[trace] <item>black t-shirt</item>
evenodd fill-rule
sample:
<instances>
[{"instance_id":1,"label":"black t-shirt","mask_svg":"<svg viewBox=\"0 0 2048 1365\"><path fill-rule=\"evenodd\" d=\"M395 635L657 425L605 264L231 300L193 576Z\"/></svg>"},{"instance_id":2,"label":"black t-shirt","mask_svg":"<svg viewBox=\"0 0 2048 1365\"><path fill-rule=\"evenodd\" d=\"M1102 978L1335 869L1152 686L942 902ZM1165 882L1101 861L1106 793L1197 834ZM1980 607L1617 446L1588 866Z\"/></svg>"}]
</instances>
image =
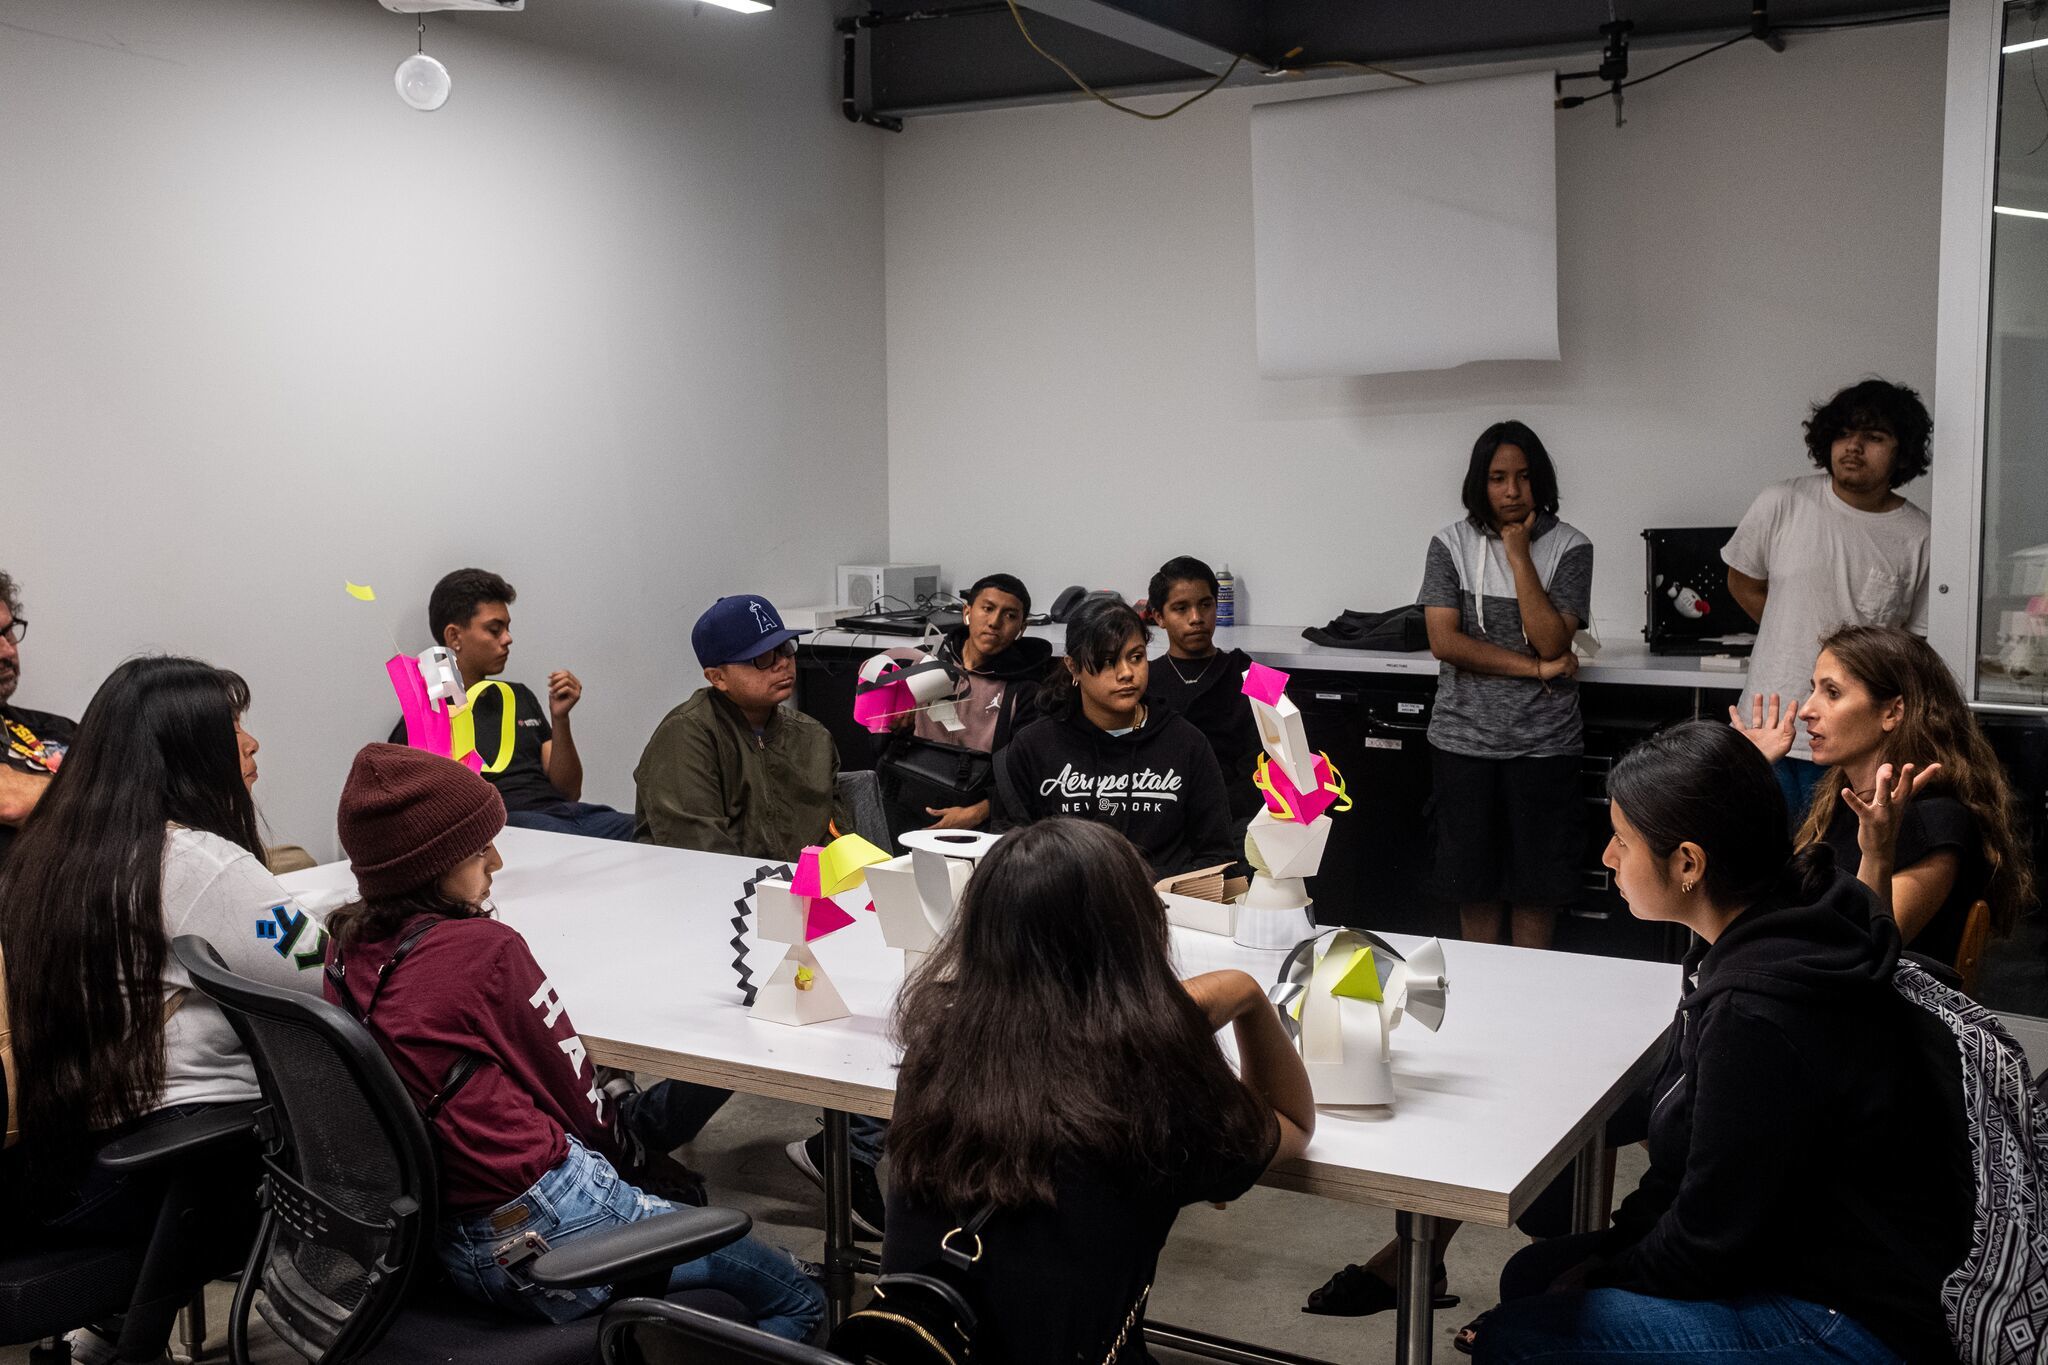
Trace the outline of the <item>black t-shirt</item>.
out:
<instances>
[{"instance_id":1,"label":"black t-shirt","mask_svg":"<svg viewBox=\"0 0 2048 1365\"><path fill-rule=\"evenodd\" d=\"M502 773L483 773L497 788L509 812L543 809L567 799L551 784L542 760L542 745L551 740L552 730L547 711L526 685L509 683L514 700L514 757ZM503 692L495 685L480 693L474 705L475 744L487 767L499 758L503 719ZM390 743L406 744L406 730L402 719L391 734Z\"/></svg>"},{"instance_id":2,"label":"black t-shirt","mask_svg":"<svg viewBox=\"0 0 2048 1365\"><path fill-rule=\"evenodd\" d=\"M1909 801L1901 814L1895 856L1895 871L1903 872L1944 849L1956 852L1958 869L1947 898L1913 941L1905 946L1912 952L1953 965L1971 906L1983 895L1988 879L1981 833L1968 808L1955 798L1943 795L1923 795ZM1838 796L1835 812L1822 838L1834 851L1838 867L1854 875L1861 865L1855 811Z\"/></svg>"},{"instance_id":3,"label":"black t-shirt","mask_svg":"<svg viewBox=\"0 0 2048 1365\"><path fill-rule=\"evenodd\" d=\"M1243 1195L1263 1174L1279 1144L1279 1124L1269 1116L1268 1138L1254 1155L1208 1153L1177 1172L1142 1181L1083 1160L1063 1161L1055 1177L1056 1206L999 1211L981 1231L984 1253L973 1274L972 1289L985 1332L1001 1344L1003 1365L1099 1365L1141 1292L1153 1282L1159 1253L1182 1206L1198 1202L1227 1202ZM972 1209L953 1216L910 1202L892 1185L888 1195L883 1272L921 1271L938 1260L940 1238L974 1214ZM1149 1361L1140 1329L1134 1326L1118 1359L1124 1365Z\"/></svg>"},{"instance_id":4,"label":"black t-shirt","mask_svg":"<svg viewBox=\"0 0 2048 1365\"><path fill-rule=\"evenodd\" d=\"M74 739L76 727L74 721L48 713L0 705L0 762L17 771L39 775L54 773ZM0 825L0 860L4 860L16 834L15 827Z\"/></svg>"}]
</instances>

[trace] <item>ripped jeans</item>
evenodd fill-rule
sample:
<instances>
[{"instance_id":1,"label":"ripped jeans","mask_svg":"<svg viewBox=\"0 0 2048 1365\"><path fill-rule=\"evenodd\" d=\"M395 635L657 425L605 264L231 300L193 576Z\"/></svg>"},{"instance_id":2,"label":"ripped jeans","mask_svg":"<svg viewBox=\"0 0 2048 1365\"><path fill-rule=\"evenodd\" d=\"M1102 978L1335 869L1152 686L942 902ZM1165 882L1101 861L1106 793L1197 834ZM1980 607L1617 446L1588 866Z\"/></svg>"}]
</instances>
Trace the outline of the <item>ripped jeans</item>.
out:
<instances>
[{"instance_id":1,"label":"ripped jeans","mask_svg":"<svg viewBox=\"0 0 2048 1365\"><path fill-rule=\"evenodd\" d=\"M569 1154L518 1198L492 1212L441 1222L437 1238L437 1256L459 1289L471 1298L522 1316L560 1323L594 1314L609 1303L613 1290L605 1286L570 1291L545 1289L531 1282L522 1266L504 1267L497 1264L497 1249L531 1230L556 1248L587 1234L671 1212L675 1205L641 1191L619 1175L607 1159L571 1138ZM808 1340L825 1317L826 1300L822 1291L788 1254L750 1236L674 1268L667 1292L716 1288L744 1304L760 1329L789 1340Z\"/></svg>"}]
</instances>

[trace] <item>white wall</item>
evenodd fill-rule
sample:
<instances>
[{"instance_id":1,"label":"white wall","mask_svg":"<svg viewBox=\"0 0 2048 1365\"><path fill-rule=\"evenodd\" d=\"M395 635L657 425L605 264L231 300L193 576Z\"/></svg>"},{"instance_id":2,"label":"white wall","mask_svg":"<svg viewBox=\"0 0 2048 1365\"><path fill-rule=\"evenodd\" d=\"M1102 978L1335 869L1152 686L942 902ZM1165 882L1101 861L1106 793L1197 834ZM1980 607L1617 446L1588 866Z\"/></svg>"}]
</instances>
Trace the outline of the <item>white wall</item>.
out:
<instances>
[{"instance_id":1,"label":"white wall","mask_svg":"<svg viewBox=\"0 0 2048 1365\"><path fill-rule=\"evenodd\" d=\"M431 116L401 106L390 73L413 46L412 22L359 0L0 0L0 561L27 589L22 705L79 714L107 669L141 649L196 653L250 677L265 775L257 793L277 836L331 852L334 801L352 751L396 719L382 660L425 645L424 599L439 573L470 562L498 569L518 586L512 677L539 684L553 667L577 669L588 691L576 719L592 799L632 807L631 769L657 718L700 680L688 653L688 624L715 594L753 588L795 603L825 600L833 563L880 554L886 542L878 133L839 118L830 14L800 0L751 21L710 7L580 4L553 31L630 18L651 43L631 65L529 40L550 33L541 14L429 20L428 45L454 72L454 98ZM345 577L377 587L375 606L344 596Z\"/></svg>"},{"instance_id":2,"label":"white wall","mask_svg":"<svg viewBox=\"0 0 2048 1365\"><path fill-rule=\"evenodd\" d=\"M1242 573L1258 623L1319 624L1344 607L1377 609L1413 600L1429 533L1458 514L1457 489L1473 440L1489 422L1514 415L1532 423L1559 462L1565 514L1597 543L1594 613L1607 639L1641 638L1642 527L1734 523L1761 484L1806 470L1799 426L1807 404L1872 371L1932 391L1945 30L1924 24L1794 39L1782 56L1748 43L1628 92L1626 128L1603 105L1558 112L1561 362L1479 364L1437 373L1338 380L1260 380L1254 350L1248 106L1269 93L1222 92L1164 123L1144 123L1088 102L916 120L885 152L891 543L895 558L939 560L959 582L997 567L1019 573L1043 596L1069 581L1142 593L1150 571L1173 553L1194 553ZM1639 72L1683 54L1638 51Z\"/></svg>"}]
</instances>

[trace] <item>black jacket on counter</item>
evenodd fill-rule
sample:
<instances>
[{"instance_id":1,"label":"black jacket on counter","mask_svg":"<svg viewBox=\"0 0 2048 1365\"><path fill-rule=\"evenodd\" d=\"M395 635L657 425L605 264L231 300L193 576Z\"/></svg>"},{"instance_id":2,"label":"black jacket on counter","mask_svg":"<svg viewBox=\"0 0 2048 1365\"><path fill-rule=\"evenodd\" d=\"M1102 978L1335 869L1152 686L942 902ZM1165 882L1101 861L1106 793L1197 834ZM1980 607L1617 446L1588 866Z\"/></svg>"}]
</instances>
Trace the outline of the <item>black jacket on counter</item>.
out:
<instances>
[{"instance_id":1,"label":"black jacket on counter","mask_svg":"<svg viewBox=\"0 0 2048 1365\"><path fill-rule=\"evenodd\" d=\"M1896 925L1847 873L1814 871L1803 888L1788 882L1737 918L1712 945L1695 944L1663 1067L1650 1092L1650 1170L1615 1216L1615 1250L1589 1273L1588 1283L1669 1298L1700 1300L1769 1292L1804 1300L1847 1314L1910 1361L1953 1361L1940 1298L1942 1283L1970 1250L1975 1197L1958 1053L1951 1034L1935 1017L1902 998L1890 983L1900 950Z\"/></svg>"},{"instance_id":2,"label":"black jacket on counter","mask_svg":"<svg viewBox=\"0 0 2048 1365\"><path fill-rule=\"evenodd\" d=\"M1160 878L1237 860L1223 780L1207 740L1187 719L1158 707L1150 707L1146 724L1119 737L1099 729L1082 715L1077 701L1071 715L1049 718L1021 730L996 757L995 828L1004 829L1055 816L1072 816L1108 824L1130 839Z\"/></svg>"},{"instance_id":3,"label":"black jacket on counter","mask_svg":"<svg viewBox=\"0 0 2048 1365\"><path fill-rule=\"evenodd\" d=\"M1148 702L1180 714L1204 734L1216 758L1224 780L1232 820L1249 820L1264 803L1253 780L1262 744L1249 699L1243 694L1243 676L1253 661L1243 649L1235 649L1200 662L1163 657L1150 661Z\"/></svg>"}]
</instances>

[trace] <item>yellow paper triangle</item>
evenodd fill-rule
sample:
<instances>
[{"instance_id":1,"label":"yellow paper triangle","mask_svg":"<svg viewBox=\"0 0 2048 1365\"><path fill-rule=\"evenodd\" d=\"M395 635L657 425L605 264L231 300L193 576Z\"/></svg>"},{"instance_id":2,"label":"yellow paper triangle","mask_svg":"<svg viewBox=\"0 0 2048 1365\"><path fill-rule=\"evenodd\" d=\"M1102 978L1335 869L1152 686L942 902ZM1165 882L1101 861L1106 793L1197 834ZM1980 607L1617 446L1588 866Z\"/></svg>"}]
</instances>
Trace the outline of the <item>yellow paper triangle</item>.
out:
<instances>
[{"instance_id":1,"label":"yellow paper triangle","mask_svg":"<svg viewBox=\"0 0 2048 1365\"><path fill-rule=\"evenodd\" d=\"M861 880L863 867L890 860L891 856L857 834L846 834L824 847L819 856L819 871L822 895L834 896L849 889Z\"/></svg>"},{"instance_id":2,"label":"yellow paper triangle","mask_svg":"<svg viewBox=\"0 0 2048 1365\"><path fill-rule=\"evenodd\" d=\"M1339 979L1331 988L1331 995L1371 1002L1381 1002L1382 995L1379 977L1371 949L1366 946L1357 949Z\"/></svg>"}]
</instances>

